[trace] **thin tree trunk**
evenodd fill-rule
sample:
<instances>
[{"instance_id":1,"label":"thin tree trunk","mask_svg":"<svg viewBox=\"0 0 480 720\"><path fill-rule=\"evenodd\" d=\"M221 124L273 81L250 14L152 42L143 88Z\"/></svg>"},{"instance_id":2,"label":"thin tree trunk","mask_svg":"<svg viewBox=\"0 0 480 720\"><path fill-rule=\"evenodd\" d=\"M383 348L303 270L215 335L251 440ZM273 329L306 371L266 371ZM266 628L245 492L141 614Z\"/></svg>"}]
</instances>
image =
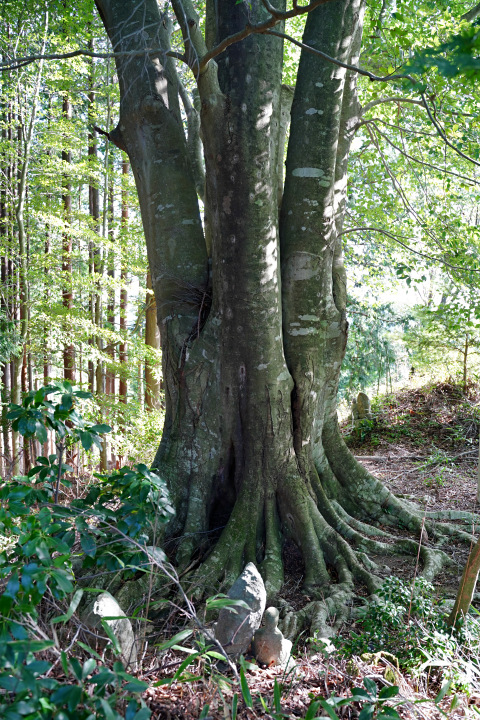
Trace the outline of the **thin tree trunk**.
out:
<instances>
[{"instance_id":1,"label":"thin tree trunk","mask_svg":"<svg viewBox=\"0 0 480 720\"><path fill-rule=\"evenodd\" d=\"M89 212L91 224L91 229L98 237L100 230L99 190L96 175L97 153L97 140L96 133L93 128L95 111L95 89L94 66L92 58L90 65L88 104L89 132L88 137L88 156L90 172L89 177ZM89 239L89 273L90 281L89 304L89 315L92 327L96 327L97 291L96 293L97 283L95 277L96 271L95 267L97 251L97 243ZM95 393L95 363L92 357L88 359L88 386L90 392ZM89 346L93 349L97 343L93 333L88 340ZM94 51L93 38L89 42L89 50Z\"/></svg>"},{"instance_id":2,"label":"thin tree trunk","mask_svg":"<svg viewBox=\"0 0 480 720\"><path fill-rule=\"evenodd\" d=\"M157 323L157 312L154 294L153 293L150 271L147 272L146 287L147 292L146 297L145 344L147 348L147 353L145 361L145 407L151 410L160 408L160 382L156 365L148 349L150 348L155 351L160 350L160 335Z\"/></svg>"},{"instance_id":3,"label":"thin tree trunk","mask_svg":"<svg viewBox=\"0 0 480 720\"><path fill-rule=\"evenodd\" d=\"M37 105L44 62L40 60L38 67L33 93L30 117L28 123L24 123L19 115L19 154L17 194L15 209L15 214L18 231L18 252L19 264L18 275L19 297L19 336L21 345L25 348L28 336L28 305L29 301L27 272L28 268L27 238L24 217L24 213L27 191L28 172L33 136L37 114ZM14 368L14 380L12 384L12 399L14 403L20 404L21 398L20 394L24 353L20 353L14 359L12 364ZM18 473L18 451L16 433L12 433L12 450L14 465L14 473ZM45 36L48 26L48 15L46 15L45 28ZM45 37L42 46L42 54L45 47Z\"/></svg>"},{"instance_id":4,"label":"thin tree trunk","mask_svg":"<svg viewBox=\"0 0 480 720\"><path fill-rule=\"evenodd\" d=\"M121 236L122 242L120 243L121 257L121 290L120 288L119 327L120 333L123 339L119 349L120 372L119 387L119 400L126 405L128 388L127 379L127 345L126 341L127 325L128 296L126 284L127 284L127 263L128 251L124 244L127 242L127 233L129 217L128 195L126 185L129 169L128 161L124 155L122 157L122 184L121 207Z\"/></svg>"},{"instance_id":5,"label":"thin tree trunk","mask_svg":"<svg viewBox=\"0 0 480 720\"><path fill-rule=\"evenodd\" d=\"M108 199L108 230L109 248L107 256L107 275L109 279L108 292L107 315L107 323L108 329L114 332L115 328L115 291L114 287L115 273L114 229L114 205L113 182L113 155L111 155L109 166ZM106 393L113 401L115 394L115 373L113 368L113 364L115 359L115 345L109 340L107 353L111 360L111 365L107 368L106 379Z\"/></svg>"},{"instance_id":6,"label":"thin tree trunk","mask_svg":"<svg viewBox=\"0 0 480 720\"><path fill-rule=\"evenodd\" d=\"M72 249L72 187L70 177L70 167L72 163L72 153L68 146L69 141L67 135L64 139L64 147L62 151L62 160L64 164L64 173L62 195L63 215L64 225L62 245L62 261L63 287L62 300L66 316L64 324L64 333L68 339L72 329L71 320L69 316L73 308ZM65 339L63 354L63 377L74 385L75 381L75 349L74 344ZM64 121L68 124L72 117L72 106L67 93L63 96L62 109Z\"/></svg>"}]
</instances>

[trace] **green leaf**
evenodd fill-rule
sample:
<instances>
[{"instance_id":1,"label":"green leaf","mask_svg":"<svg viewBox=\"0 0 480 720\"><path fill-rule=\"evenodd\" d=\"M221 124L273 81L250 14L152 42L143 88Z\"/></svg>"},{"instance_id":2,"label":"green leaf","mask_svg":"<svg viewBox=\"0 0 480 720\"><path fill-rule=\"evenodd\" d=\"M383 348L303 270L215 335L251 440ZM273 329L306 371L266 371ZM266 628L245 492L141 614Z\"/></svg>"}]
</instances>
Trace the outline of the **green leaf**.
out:
<instances>
[{"instance_id":1,"label":"green leaf","mask_svg":"<svg viewBox=\"0 0 480 720\"><path fill-rule=\"evenodd\" d=\"M221 661L225 661L225 656L220 653L216 651L211 650L204 653L203 652L204 655Z\"/></svg>"},{"instance_id":2,"label":"green leaf","mask_svg":"<svg viewBox=\"0 0 480 720\"><path fill-rule=\"evenodd\" d=\"M73 396L84 399L90 399L93 397L92 393L91 393L87 391L78 390L73 392Z\"/></svg>"},{"instance_id":3,"label":"green leaf","mask_svg":"<svg viewBox=\"0 0 480 720\"><path fill-rule=\"evenodd\" d=\"M101 623L104 630L111 641L114 651L117 655L121 655L121 650L118 639L111 628L106 620L102 618Z\"/></svg>"},{"instance_id":4,"label":"green leaf","mask_svg":"<svg viewBox=\"0 0 480 720\"><path fill-rule=\"evenodd\" d=\"M134 715L133 720L148 720L151 716L151 712L149 708L145 707L143 708L142 708Z\"/></svg>"},{"instance_id":5,"label":"green leaf","mask_svg":"<svg viewBox=\"0 0 480 720\"><path fill-rule=\"evenodd\" d=\"M274 684L274 703L275 711L278 713L282 712L281 711L281 692L279 684L278 685L277 680L275 677Z\"/></svg>"},{"instance_id":6,"label":"green leaf","mask_svg":"<svg viewBox=\"0 0 480 720\"><path fill-rule=\"evenodd\" d=\"M209 704L205 704L199 716L199 720L204 720L208 715L209 708Z\"/></svg>"},{"instance_id":7,"label":"green leaf","mask_svg":"<svg viewBox=\"0 0 480 720\"><path fill-rule=\"evenodd\" d=\"M340 720L339 717L328 702L322 699L319 702L322 707L327 713L331 720Z\"/></svg>"},{"instance_id":8,"label":"green leaf","mask_svg":"<svg viewBox=\"0 0 480 720\"><path fill-rule=\"evenodd\" d=\"M201 655L201 652L193 652L185 659L182 662L175 673L173 677L173 681L180 680L183 672L195 659Z\"/></svg>"},{"instance_id":9,"label":"green leaf","mask_svg":"<svg viewBox=\"0 0 480 720\"><path fill-rule=\"evenodd\" d=\"M47 430L46 430L45 426L41 421L37 420L35 424L35 433L38 440L42 444L47 442L48 438Z\"/></svg>"},{"instance_id":10,"label":"green leaf","mask_svg":"<svg viewBox=\"0 0 480 720\"><path fill-rule=\"evenodd\" d=\"M56 581L58 586L63 592L68 593L73 592L73 586L71 581L70 576L66 571L58 569L51 572L52 576Z\"/></svg>"},{"instance_id":11,"label":"green leaf","mask_svg":"<svg viewBox=\"0 0 480 720\"><path fill-rule=\"evenodd\" d=\"M49 621L53 624L60 622L64 623L70 620L77 608L83 595L83 589L78 589L74 594L68 609L64 615L58 616Z\"/></svg>"},{"instance_id":12,"label":"green leaf","mask_svg":"<svg viewBox=\"0 0 480 720\"><path fill-rule=\"evenodd\" d=\"M127 692L131 692L138 693L144 692L149 687L149 683L142 681L138 679L134 679L126 684L123 689Z\"/></svg>"},{"instance_id":13,"label":"green leaf","mask_svg":"<svg viewBox=\"0 0 480 720\"><path fill-rule=\"evenodd\" d=\"M318 700L311 702L307 710L304 720L313 720L315 719L317 715L317 711L320 706L321 702Z\"/></svg>"},{"instance_id":14,"label":"green leaf","mask_svg":"<svg viewBox=\"0 0 480 720\"><path fill-rule=\"evenodd\" d=\"M97 665L95 659L91 658L89 658L83 664L81 676L82 680L85 680L95 669Z\"/></svg>"},{"instance_id":15,"label":"green leaf","mask_svg":"<svg viewBox=\"0 0 480 720\"><path fill-rule=\"evenodd\" d=\"M394 708L388 707L384 707L381 711L377 716L377 720L401 720L401 716L399 714Z\"/></svg>"},{"instance_id":16,"label":"green leaf","mask_svg":"<svg viewBox=\"0 0 480 720\"><path fill-rule=\"evenodd\" d=\"M226 607L231 608L232 612L236 613L235 607L241 607L250 610L250 608L245 601L232 599L225 595L217 595L206 600L206 606L207 610L216 609L221 609Z\"/></svg>"},{"instance_id":17,"label":"green leaf","mask_svg":"<svg viewBox=\"0 0 480 720\"><path fill-rule=\"evenodd\" d=\"M365 701L369 701L372 699L370 694L365 690L362 688L353 688L351 692L352 692L352 697L356 700Z\"/></svg>"},{"instance_id":18,"label":"green leaf","mask_svg":"<svg viewBox=\"0 0 480 720\"><path fill-rule=\"evenodd\" d=\"M252 698L248 684L245 675L243 668L241 668L240 673L240 682L242 694L245 703L247 707L252 708L253 704Z\"/></svg>"},{"instance_id":19,"label":"green leaf","mask_svg":"<svg viewBox=\"0 0 480 720\"><path fill-rule=\"evenodd\" d=\"M95 557L97 548L96 542L94 537L90 534L82 534L80 540L82 549L88 557Z\"/></svg>"},{"instance_id":20,"label":"green leaf","mask_svg":"<svg viewBox=\"0 0 480 720\"><path fill-rule=\"evenodd\" d=\"M363 683L367 691L371 696L374 699L378 698L377 697L378 691L377 686L374 680L370 679L372 678L365 677L363 681Z\"/></svg>"},{"instance_id":21,"label":"green leaf","mask_svg":"<svg viewBox=\"0 0 480 720\"><path fill-rule=\"evenodd\" d=\"M437 704L441 702L444 698L450 692L453 682L451 679L443 684L439 692L433 701Z\"/></svg>"},{"instance_id":22,"label":"green leaf","mask_svg":"<svg viewBox=\"0 0 480 720\"><path fill-rule=\"evenodd\" d=\"M460 700L457 694L456 693L452 700L450 706L450 712L451 712L456 708L457 708L460 703Z\"/></svg>"},{"instance_id":23,"label":"green leaf","mask_svg":"<svg viewBox=\"0 0 480 720\"><path fill-rule=\"evenodd\" d=\"M111 432L112 428L108 425L104 424L98 424L88 428L89 431L98 434L102 434Z\"/></svg>"},{"instance_id":24,"label":"green leaf","mask_svg":"<svg viewBox=\"0 0 480 720\"><path fill-rule=\"evenodd\" d=\"M192 630L183 630L175 635L171 638L163 643L154 646L161 651L168 649L181 642L192 635Z\"/></svg>"},{"instance_id":25,"label":"green leaf","mask_svg":"<svg viewBox=\"0 0 480 720\"><path fill-rule=\"evenodd\" d=\"M82 431L79 432L79 433L82 446L86 452L87 451L91 449L94 440L90 432Z\"/></svg>"},{"instance_id":26,"label":"green leaf","mask_svg":"<svg viewBox=\"0 0 480 720\"><path fill-rule=\"evenodd\" d=\"M232 720L236 720L237 716L238 702L238 694L234 693L232 698L231 719Z\"/></svg>"},{"instance_id":27,"label":"green leaf","mask_svg":"<svg viewBox=\"0 0 480 720\"><path fill-rule=\"evenodd\" d=\"M77 643L83 650L92 655L99 661L103 664L103 660L101 656L94 650L84 643L80 641L77 641ZM65 670L66 674L68 673Z\"/></svg>"},{"instance_id":28,"label":"green leaf","mask_svg":"<svg viewBox=\"0 0 480 720\"><path fill-rule=\"evenodd\" d=\"M384 687L380 690L379 695L379 699L385 699L393 697L399 694L399 687L397 686L392 686L388 687Z\"/></svg>"},{"instance_id":29,"label":"green leaf","mask_svg":"<svg viewBox=\"0 0 480 720\"><path fill-rule=\"evenodd\" d=\"M371 720L375 711L375 705L373 704L366 704L362 709L358 717L358 720Z\"/></svg>"}]
</instances>

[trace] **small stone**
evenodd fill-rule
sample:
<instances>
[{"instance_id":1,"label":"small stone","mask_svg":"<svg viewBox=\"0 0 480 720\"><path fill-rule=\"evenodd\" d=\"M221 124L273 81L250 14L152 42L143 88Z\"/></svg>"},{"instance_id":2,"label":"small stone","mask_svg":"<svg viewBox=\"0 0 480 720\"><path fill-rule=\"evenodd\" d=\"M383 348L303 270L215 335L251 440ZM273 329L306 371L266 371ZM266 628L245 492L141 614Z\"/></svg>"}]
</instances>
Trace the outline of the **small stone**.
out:
<instances>
[{"instance_id":1,"label":"small stone","mask_svg":"<svg viewBox=\"0 0 480 720\"><path fill-rule=\"evenodd\" d=\"M287 667L291 656L292 642L284 637L282 633L277 627L279 616L278 609L271 607L266 610L264 617L264 627L258 630L255 634L253 644L254 655L259 663L268 666L278 666Z\"/></svg>"},{"instance_id":2,"label":"small stone","mask_svg":"<svg viewBox=\"0 0 480 720\"><path fill-rule=\"evenodd\" d=\"M236 606L221 609L214 631L216 638L230 657L237 657L244 653L248 650L254 634L260 625L266 602L266 593L263 581L257 569L253 563L248 563L244 570L234 583L227 595L233 600L243 600L249 608Z\"/></svg>"}]
</instances>

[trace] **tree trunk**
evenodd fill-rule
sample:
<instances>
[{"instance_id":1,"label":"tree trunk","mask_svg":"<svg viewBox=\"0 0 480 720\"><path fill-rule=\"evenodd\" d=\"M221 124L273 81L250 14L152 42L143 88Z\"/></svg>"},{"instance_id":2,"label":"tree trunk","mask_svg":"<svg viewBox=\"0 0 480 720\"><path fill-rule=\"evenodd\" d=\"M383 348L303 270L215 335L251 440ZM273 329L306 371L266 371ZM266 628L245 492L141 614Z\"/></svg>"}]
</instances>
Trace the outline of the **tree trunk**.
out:
<instances>
[{"instance_id":1,"label":"tree trunk","mask_svg":"<svg viewBox=\"0 0 480 720\"><path fill-rule=\"evenodd\" d=\"M121 95L120 122L109 137L129 155L138 190L161 337L166 416L161 443L154 464L167 480L177 513L167 532L168 548L180 566L198 565L196 581L210 592L233 580L249 560L260 566L270 596L279 591L283 582L283 546L292 539L303 557L305 590L320 599L304 610L324 630L329 614L341 623L349 596L358 582L372 592L381 581L366 553L417 555L416 541L382 542L386 533L369 524L402 525L420 535L420 513L395 498L354 460L340 436L336 413L336 392L347 338L346 285L339 235L345 210L348 154L359 113L354 74L313 54L302 52L294 96L281 213L278 209L280 169L282 165L282 39L266 33L252 34L230 45L199 69L196 61L208 52L190 0L171 0L183 34L186 58L194 69L201 106L201 130L205 162L205 235L202 228L194 173L179 107L180 88L173 59L169 57L169 24L154 0L147 0L140 6L133 0L96 0L115 50L136 54L116 57ZM330 0L308 14L303 42L347 64L358 62L364 0ZM244 3L207 3L208 47L271 17L260 0ZM443 555L421 546L425 574L432 577ZM137 54L145 47L164 49L149 60Z\"/></svg>"},{"instance_id":2,"label":"tree trunk","mask_svg":"<svg viewBox=\"0 0 480 720\"><path fill-rule=\"evenodd\" d=\"M127 311L128 307L127 278L127 250L124 245L128 228L129 212L126 183L129 169L128 162L124 156L122 159L122 182L123 180L121 199L121 238L123 242L121 244L121 279L119 317L119 327L120 333L123 338L119 348L120 374L119 385L119 398L122 403L126 404L127 400L127 390L128 390L126 373L127 351L126 335L127 331Z\"/></svg>"},{"instance_id":3,"label":"tree trunk","mask_svg":"<svg viewBox=\"0 0 480 720\"><path fill-rule=\"evenodd\" d=\"M92 232L98 235L100 231L99 220L100 214L98 180L96 176L97 150L97 143L96 134L93 128L95 113L95 89L94 64L92 59L90 66L88 103L88 113L90 130L88 136L88 156L90 172L89 177L89 211ZM94 290L96 286L95 277L95 241L89 240L89 273L90 281L89 304L89 318L93 330L95 323L96 294ZM90 392L95 393L95 363L92 355L88 361L88 387ZM92 350L96 344L95 334L93 332L89 338L88 343ZM93 38L89 43L89 50L94 51Z\"/></svg>"},{"instance_id":4,"label":"tree trunk","mask_svg":"<svg viewBox=\"0 0 480 720\"><path fill-rule=\"evenodd\" d=\"M152 290L152 284L150 270L147 274L146 289L145 334L145 345L148 353L150 349L155 351L160 349L160 336L157 323L157 310L154 296ZM159 409L160 405L160 382L157 376L156 368L152 359L152 355L147 354L145 360L145 407L149 409Z\"/></svg>"},{"instance_id":5,"label":"tree trunk","mask_svg":"<svg viewBox=\"0 0 480 720\"><path fill-rule=\"evenodd\" d=\"M70 166L72 162L72 156L69 146L68 134L64 139L64 147L62 151L62 161L64 165L64 176L62 192L63 216L64 225L62 249L62 259L63 287L62 300L66 318L64 325L64 331L67 338L64 343L63 358L63 373L64 379L75 384L75 347L68 339L71 333L71 322L68 317L73 307L72 256L72 233L71 229L72 217L72 191L70 175ZM62 109L64 121L68 124L72 116L72 106L67 93L63 96Z\"/></svg>"}]
</instances>

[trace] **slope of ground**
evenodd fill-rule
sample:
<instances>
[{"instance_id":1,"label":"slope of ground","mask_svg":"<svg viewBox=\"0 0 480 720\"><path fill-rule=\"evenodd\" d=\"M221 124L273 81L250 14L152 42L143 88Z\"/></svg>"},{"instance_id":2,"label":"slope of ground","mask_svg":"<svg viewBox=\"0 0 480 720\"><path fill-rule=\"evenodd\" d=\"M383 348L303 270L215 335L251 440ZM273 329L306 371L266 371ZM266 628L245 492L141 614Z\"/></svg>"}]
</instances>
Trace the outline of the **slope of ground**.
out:
<instances>
[{"instance_id":1,"label":"slope of ground","mask_svg":"<svg viewBox=\"0 0 480 720\"><path fill-rule=\"evenodd\" d=\"M480 418L480 389L473 384L464 389L451 381L415 389L406 389L393 396L386 396L373 402L373 420L365 422L355 431L348 420L343 424L343 432L352 451L365 465L371 473L383 480L393 492L408 498L427 510L460 510L473 511L476 503L476 475ZM399 695L391 700L401 718L478 717L476 687L478 682L473 679L466 694L459 693L452 704L452 694L436 706L433 700L441 685L441 673L424 672L415 677L392 668L388 660L378 656L344 659L339 653L311 652L313 645L304 637L298 639L296 654L297 670L287 676L278 668L250 668L245 675L252 698L252 707L248 707L240 688L215 679L207 673L201 661L188 670L200 677L191 682L153 687L147 692L148 703L158 720L174 718L234 718L233 693L237 692L239 700L236 718L304 718L312 700L332 696L349 697L353 687L363 687L364 678L375 681L379 689L393 683L399 687ZM468 552L467 547L456 544L450 548L458 567L439 577L438 596L454 597ZM304 603L300 589L302 579L295 561L295 548L286 548L292 560L286 565L294 570L286 583L284 595L292 608ZM421 570L412 558L383 558L390 564L385 566L385 577L394 574L409 581ZM183 657L171 652L154 660L145 678L161 680L172 674L171 668L179 665ZM362 704L351 703L335 710L340 718L358 718ZM274 690L275 679L281 689L280 702L275 703ZM351 624L342 634L347 638L353 630L358 630L354 618ZM375 718L382 709L378 706L361 717ZM327 717L327 711L320 706L312 717ZM388 667L395 677L388 675Z\"/></svg>"}]
</instances>

